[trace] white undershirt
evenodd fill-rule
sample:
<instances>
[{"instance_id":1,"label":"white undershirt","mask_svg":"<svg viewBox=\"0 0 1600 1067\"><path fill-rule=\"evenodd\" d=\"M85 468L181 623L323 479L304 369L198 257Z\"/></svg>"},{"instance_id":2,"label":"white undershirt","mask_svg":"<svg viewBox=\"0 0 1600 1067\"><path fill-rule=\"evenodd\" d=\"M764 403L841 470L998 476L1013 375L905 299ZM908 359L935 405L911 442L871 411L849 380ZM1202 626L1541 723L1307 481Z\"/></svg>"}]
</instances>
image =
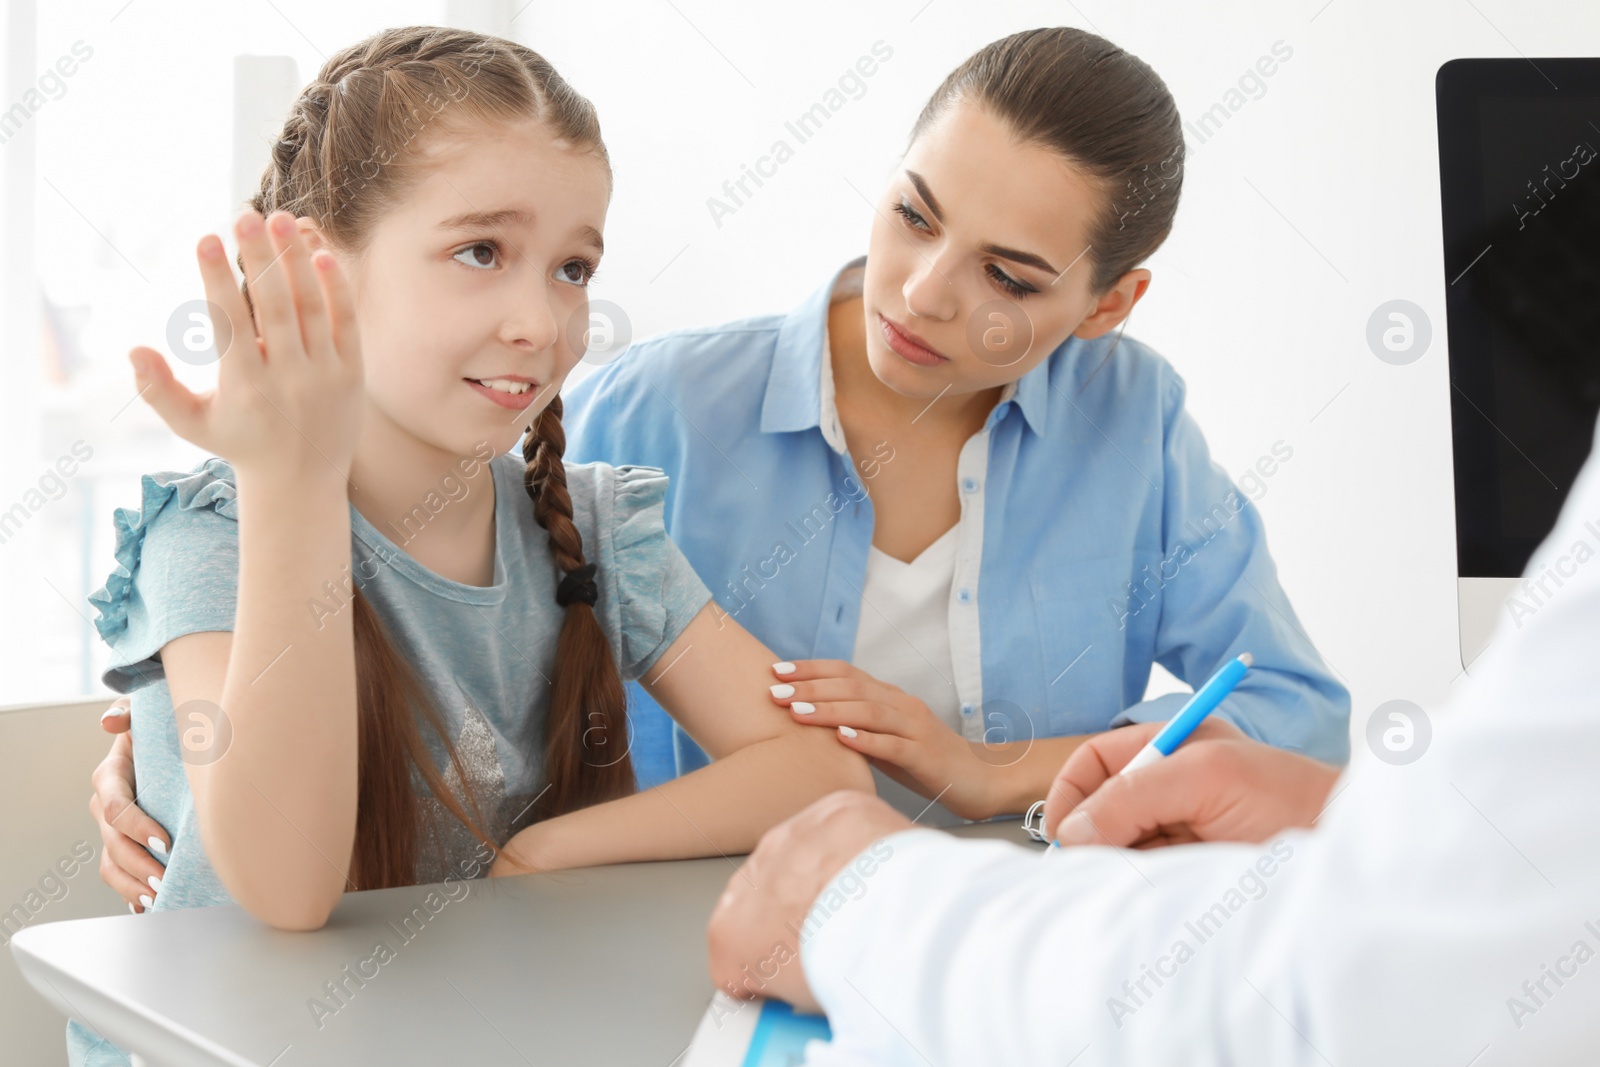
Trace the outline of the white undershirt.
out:
<instances>
[{"instance_id":1,"label":"white undershirt","mask_svg":"<svg viewBox=\"0 0 1600 1067\"><path fill-rule=\"evenodd\" d=\"M860 669L921 699L939 719L959 734L963 726L951 652L950 597L959 540L959 524L953 526L911 562L903 562L872 546L869 555L852 663Z\"/></svg>"},{"instance_id":2,"label":"white undershirt","mask_svg":"<svg viewBox=\"0 0 1600 1067\"><path fill-rule=\"evenodd\" d=\"M956 473L961 509L958 522L916 560L906 564L871 547L852 664L922 699L937 716L969 741L982 741L985 732L978 610L978 580L982 555L989 434L986 428L968 439L961 449ZM820 427L826 441L840 455L849 455L837 410L829 340L825 329L820 372ZM832 304L861 295L864 269L858 265L842 271L831 295ZM998 404L1013 399L1017 383L1009 382L1002 391ZM862 480L870 495L872 481Z\"/></svg>"}]
</instances>

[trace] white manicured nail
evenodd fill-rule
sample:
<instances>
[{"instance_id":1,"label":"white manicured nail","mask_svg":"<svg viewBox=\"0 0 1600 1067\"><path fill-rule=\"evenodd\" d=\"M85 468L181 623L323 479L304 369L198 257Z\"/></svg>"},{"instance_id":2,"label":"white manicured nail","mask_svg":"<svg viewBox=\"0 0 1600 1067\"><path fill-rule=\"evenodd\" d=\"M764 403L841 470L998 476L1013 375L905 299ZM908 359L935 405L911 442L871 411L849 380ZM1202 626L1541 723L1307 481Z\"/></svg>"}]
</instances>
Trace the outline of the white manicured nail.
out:
<instances>
[{"instance_id":1,"label":"white manicured nail","mask_svg":"<svg viewBox=\"0 0 1600 1067\"><path fill-rule=\"evenodd\" d=\"M166 855L167 851L166 847L158 837L152 836L147 839L147 843L151 851L159 855Z\"/></svg>"},{"instance_id":2,"label":"white manicured nail","mask_svg":"<svg viewBox=\"0 0 1600 1067\"><path fill-rule=\"evenodd\" d=\"M153 875L146 879L154 892L159 893L162 888L162 880L159 876Z\"/></svg>"},{"instance_id":3,"label":"white manicured nail","mask_svg":"<svg viewBox=\"0 0 1600 1067\"><path fill-rule=\"evenodd\" d=\"M780 699L794 696L795 689L791 684L781 683L770 687L772 697Z\"/></svg>"},{"instance_id":4,"label":"white manicured nail","mask_svg":"<svg viewBox=\"0 0 1600 1067\"><path fill-rule=\"evenodd\" d=\"M146 895L140 895L139 900L142 906L147 910L152 909L153 908L154 900L150 897Z\"/></svg>"},{"instance_id":5,"label":"white manicured nail","mask_svg":"<svg viewBox=\"0 0 1600 1067\"><path fill-rule=\"evenodd\" d=\"M131 914L138 914L137 910L133 904L129 902L128 907Z\"/></svg>"},{"instance_id":6,"label":"white manicured nail","mask_svg":"<svg viewBox=\"0 0 1600 1067\"><path fill-rule=\"evenodd\" d=\"M857 737L858 735L856 730L848 726L841 726L838 728L841 735L846 737L853 738Z\"/></svg>"},{"instance_id":7,"label":"white manicured nail","mask_svg":"<svg viewBox=\"0 0 1600 1067\"><path fill-rule=\"evenodd\" d=\"M113 706L102 713L99 721L103 722L109 718L116 717L125 716L130 713L128 708Z\"/></svg>"},{"instance_id":8,"label":"white manicured nail","mask_svg":"<svg viewBox=\"0 0 1600 1067\"><path fill-rule=\"evenodd\" d=\"M790 709L797 714L808 715L815 713L815 706L809 702L795 701L790 704Z\"/></svg>"},{"instance_id":9,"label":"white manicured nail","mask_svg":"<svg viewBox=\"0 0 1600 1067\"><path fill-rule=\"evenodd\" d=\"M786 661L773 664L773 670L780 675L787 675L793 673L796 668L794 663Z\"/></svg>"}]
</instances>

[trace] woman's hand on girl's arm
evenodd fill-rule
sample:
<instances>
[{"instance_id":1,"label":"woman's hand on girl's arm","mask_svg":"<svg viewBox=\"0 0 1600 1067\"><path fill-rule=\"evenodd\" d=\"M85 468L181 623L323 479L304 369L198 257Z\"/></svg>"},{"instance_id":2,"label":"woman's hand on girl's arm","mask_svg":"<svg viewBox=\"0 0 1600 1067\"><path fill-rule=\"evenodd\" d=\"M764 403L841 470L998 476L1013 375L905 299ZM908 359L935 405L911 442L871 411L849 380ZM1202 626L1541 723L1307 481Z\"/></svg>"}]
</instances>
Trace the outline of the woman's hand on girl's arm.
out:
<instances>
[{"instance_id":1,"label":"woman's hand on girl's arm","mask_svg":"<svg viewBox=\"0 0 1600 1067\"><path fill-rule=\"evenodd\" d=\"M868 757L871 763L893 779L964 818L979 819L1022 814L1035 802L1045 797L1062 766L1078 748L1099 735L1038 736L1038 724L1030 724L1031 737L1019 741L969 742L936 717L924 702L846 662L835 660L805 660L774 665L773 676L784 680L773 686L772 700L787 707L795 721L834 728L841 742ZM1203 723L1196 735L1203 737L1228 726L1219 719L1216 727Z\"/></svg>"},{"instance_id":2,"label":"woman's hand on girl's arm","mask_svg":"<svg viewBox=\"0 0 1600 1067\"><path fill-rule=\"evenodd\" d=\"M872 793L872 777L864 759L838 743L831 731L805 729L772 704L766 686L774 656L763 644L709 603L657 659L640 683L715 760L710 765L649 790L542 822L520 832L505 846L492 871L493 875L642 860L689 858L748 852L768 829L826 794L845 788Z\"/></svg>"},{"instance_id":3,"label":"woman's hand on girl's arm","mask_svg":"<svg viewBox=\"0 0 1600 1067\"><path fill-rule=\"evenodd\" d=\"M993 767L980 760L968 743L934 715L925 702L842 660L802 660L768 667L776 683L769 686L770 700L787 709L796 723L830 729L844 745L861 754L890 777L931 800L936 797L949 809L965 818L985 818L991 805Z\"/></svg>"},{"instance_id":4,"label":"woman's hand on girl's arm","mask_svg":"<svg viewBox=\"0 0 1600 1067\"><path fill-rule=\"evenodd\" d=\"M970 742L935 716L923 701L846 662L837 660L805 660L773 665L772 701L787 708L796 722L830 728L844 745L863 754L886 775L964 818L979 819L1024 811L1033 800L1042 797L1054 774L1082 737L1042 738L1013 742Z\"/></svg>"},{"instance_id":5,"label":"woman's hand on girl's arm","mask_svg":"<svg viewBox=\"0 0 1600 1067\"><path fill-rule=\"evenodd\" d=\"M91 775L92 794L88 803L103 842L99 871L102 881L115 891L137 912L145 910L145 900L153 901L165 868L151 854L165 855L170 846L165 830L136 805L131 739L128 729L128 697L119 697L101 719L102 728L117 735L109 752Z\"/></svg>"}]
</instances>

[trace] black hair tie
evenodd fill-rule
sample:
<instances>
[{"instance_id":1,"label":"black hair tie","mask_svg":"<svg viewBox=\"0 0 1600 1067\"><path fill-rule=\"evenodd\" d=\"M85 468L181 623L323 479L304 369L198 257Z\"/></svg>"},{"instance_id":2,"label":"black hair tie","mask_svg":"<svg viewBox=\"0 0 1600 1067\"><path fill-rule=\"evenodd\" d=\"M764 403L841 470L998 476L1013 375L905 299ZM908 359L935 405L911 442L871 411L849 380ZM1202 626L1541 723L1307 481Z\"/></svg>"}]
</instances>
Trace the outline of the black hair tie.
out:
<instances>
[{"instance_id":1,"label":"black hair tie","mask_svg":"<svg viewBox=\"0 0 1600 1067\"><path fill-rule=\"evenodd\" d=\"M575 569L564 576L557 588L556 599L558 605L565 607L574 602L582 602L591 606L596 604L598 597L598 590L595 578L598 566L593 561Z\"/></svg>"}]
</instances>

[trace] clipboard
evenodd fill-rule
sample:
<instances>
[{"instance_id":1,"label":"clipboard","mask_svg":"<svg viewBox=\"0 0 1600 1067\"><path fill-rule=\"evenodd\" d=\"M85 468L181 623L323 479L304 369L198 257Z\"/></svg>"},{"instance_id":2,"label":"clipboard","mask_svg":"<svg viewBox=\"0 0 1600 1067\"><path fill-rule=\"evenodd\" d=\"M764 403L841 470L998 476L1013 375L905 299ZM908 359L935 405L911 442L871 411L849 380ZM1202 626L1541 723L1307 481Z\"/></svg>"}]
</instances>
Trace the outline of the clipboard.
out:
<instances>
[{"instance_id":1,"label":"clipboard","mask_svg":"<svg viewBox=\"0 0 1600 1067\"><path fill-rule=\"evenodd\" d=\"M718 990L714 995L694 1035L682 1067L797 1067L805 1061L807 1045L813 1041L827 1042L831 1040L831 1031L825 1017L796 1011L784 1001L762 999L738 1000Z\"/></svg>"}]
</instances>

